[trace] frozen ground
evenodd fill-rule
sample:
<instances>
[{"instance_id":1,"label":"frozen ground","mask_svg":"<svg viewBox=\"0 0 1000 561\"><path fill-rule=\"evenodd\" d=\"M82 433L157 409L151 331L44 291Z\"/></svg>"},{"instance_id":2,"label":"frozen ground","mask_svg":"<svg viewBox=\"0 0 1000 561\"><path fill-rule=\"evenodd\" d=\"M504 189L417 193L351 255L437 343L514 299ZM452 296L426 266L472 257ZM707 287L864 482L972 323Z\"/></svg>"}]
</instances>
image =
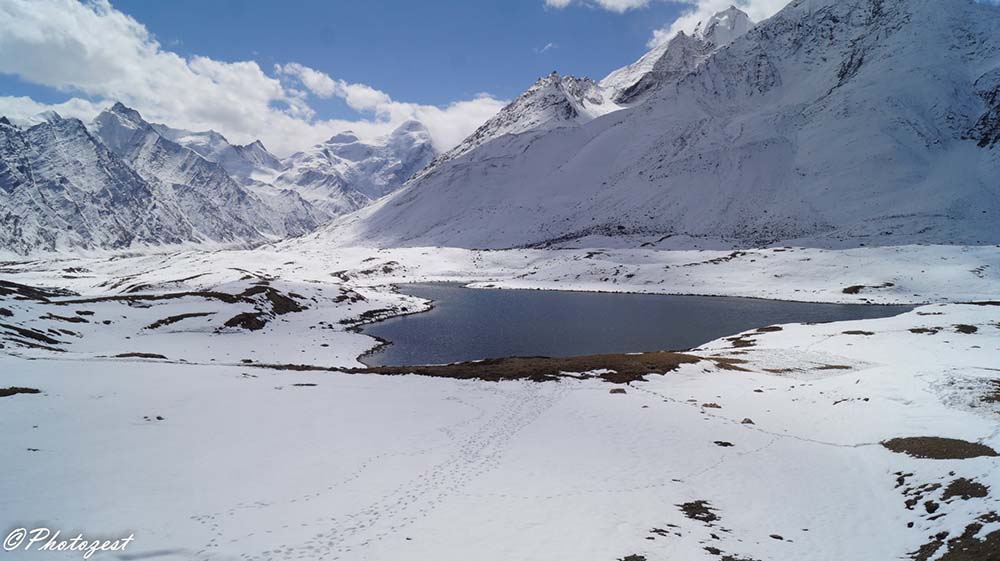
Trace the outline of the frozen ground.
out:
<instances>
[{"instance_id":1,"label":"frozen ground","mask_svg":"<svg viewBox=\"0 0 1000 561\"><path fill-rule=\"evenodd\" d=\"M134 255L0 264L0 386L40 389L0 398L0 442L5 454L0 529L44 526L109 538L135 532L129 558L178 559L506 560L781 560L994 559L998 549L1000 461L988 451L1000 449L1000 306L963 304L1000 300L1000 249L993 247L897 247L848 250L771 249L746 252L613 250L513 251L327 249L317 245L287 244L255 251ZM500 382L271 369L266 364L350 367L376 342L348 329L363 319L421 310L426 303L395 294L390 283L454 279L486 287L718 294L816 301L928 304L894 319L773 327L715 341L691 353L704 360L625 386L593 378ZM897 437L943 437L968 442L908 441L894 449L961 457L954 459L915 458L880 444ZM6 559L78 559L80 554L15 554Z\"/></svg>"}]
</instances>

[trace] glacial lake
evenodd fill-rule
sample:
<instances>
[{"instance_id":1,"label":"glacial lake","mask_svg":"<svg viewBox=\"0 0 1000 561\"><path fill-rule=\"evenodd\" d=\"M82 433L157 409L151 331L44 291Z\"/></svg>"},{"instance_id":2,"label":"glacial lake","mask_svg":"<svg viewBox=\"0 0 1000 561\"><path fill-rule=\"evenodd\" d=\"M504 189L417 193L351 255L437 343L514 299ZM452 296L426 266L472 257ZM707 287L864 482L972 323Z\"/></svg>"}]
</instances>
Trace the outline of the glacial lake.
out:
<instances>
[{"instance_id":1,"label":"glacial lake","mask_svg":"<svg viewBox=\"0 0 1000 561\"><path fill-rule=\"evenodd\" d=\"M433 301L434 308L427 312L393 318L365 326L362 332L390 341L389 345L362 360L371 366L437 364L512 356L565 356L691 349L718 338L773 324L823 322L890 317L909 311L911 306L889 306L803 303L745 298L573 292L559 291L470 289L450 282L400 285L400 292Z\"/></svg>"}]
</instances>

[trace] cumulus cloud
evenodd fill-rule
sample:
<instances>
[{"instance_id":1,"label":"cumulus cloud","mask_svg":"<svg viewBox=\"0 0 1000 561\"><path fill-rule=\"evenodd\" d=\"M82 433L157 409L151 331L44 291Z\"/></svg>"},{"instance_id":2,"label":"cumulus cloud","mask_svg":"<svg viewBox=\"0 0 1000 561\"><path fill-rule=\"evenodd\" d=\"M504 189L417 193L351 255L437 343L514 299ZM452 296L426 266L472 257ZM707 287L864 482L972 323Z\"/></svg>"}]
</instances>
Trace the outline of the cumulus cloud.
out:
<instances>
[{"instance_id":1,"label":"cumulus cloud","mask_svg":"<svg viewBox=\"0 0 1000 561\"><path fill-rule=\"evenodd\" d=\"M545 6L553 8L565 8L573 4L588 5L619 13L623 13L631 9L642 8L649 4L650 0L545 0Z\"/></svg>"},{"instance_id":2,"label":"cumulus cloud","mask_svg":"<svg viewBox=\"0 0 1000 561\"><path fill-rule=\"evenodd\" d=\"M233 142L248 142L259 138L278 154L286 154L350 128L363 137L382 135L409 118L424 119L440 149L454 145L502 107L503 102L485 94L442 107L396 102L387 94L363 84L352 84L296 63L281 65L268 74L254 61L226 62L198 56L185 58L164 48L142 24L113 8L107 0L5 0L0 3L0 73L13 74L29 82L53 88L75 97L56 105L45 105L24 97L0 97L0 112L23 118L38 111L51 109L71 117L90 118L117 99L139 110L147 120L195 130L211 128L226 134ZM318 120L309 103L310 96L321 98L339 97L363 116L356 120Z\"/></svg>"}]
</instances>

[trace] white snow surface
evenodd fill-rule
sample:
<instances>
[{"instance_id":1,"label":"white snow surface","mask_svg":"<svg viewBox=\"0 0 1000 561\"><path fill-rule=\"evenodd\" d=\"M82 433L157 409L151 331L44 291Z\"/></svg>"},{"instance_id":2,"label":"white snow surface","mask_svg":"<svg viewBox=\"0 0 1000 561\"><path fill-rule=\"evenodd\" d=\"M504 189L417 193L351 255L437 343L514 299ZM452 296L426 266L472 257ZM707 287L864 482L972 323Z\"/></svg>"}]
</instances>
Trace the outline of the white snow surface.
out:
<instances>
[{"instance_id":1,"label":"white snow surface","mask_svg":"<svg viewBox=\"0 0 1000 561\"><path fill-rule=\"evenodd\" d=\"M932 436L956 438L1000 448L1000 408L987 399L1000 378L1000 306L962 304L995 299L1000 292L1000 249L990 246L907 246L838 250L779 248L746 251L598 249L475 251L431 247L387 250L297 242L243 251L135 254L9 262L0 265L0 281L73 290L79 296L48 296L48 302L1 293L0 387L35 387L43 393L0 397L0 443L5 451L0 529L45 526L104 537L136 535L128 555L183 560L275 559L612 560L640 554L647 559L718 559L707 547L742 560L881 560L905 558L941 531L956 537L981 516L998 510L998 457L929 461L891 452L878 443L894 437ZM833 302L927 303L895 318L815 325L790 325L742 334L746 347L721 338L692 352L705 360L622 387L585 376L553 382L488 382L419 377L276 370L253 365L286 363L349 368L375 341L347 329L368 312L409 313L428 304L394 292L391 284L432 280L471 281L475 286L733 295ZM988 496L943 499L943 488L961 476L991 487ZM260 332L223 327L227 319L249 311L268 319ZM706 500L719 520L707 522L686 517L679 505ZM10 326L37 331L57 341L58 352L32 346ZM17 559L79 559L79 555L46 552ZM307 308L279 314L282 296ZM157 353L167 358L110 358L121 353ZM987 522L977 535L1000 531L1000 523ZM717 359L737 360L738 370L723 368ZM939 506L933 515L922 504L931 499ZM155 321L205 313L157 326Z\"/></svg>"}]
</instances>

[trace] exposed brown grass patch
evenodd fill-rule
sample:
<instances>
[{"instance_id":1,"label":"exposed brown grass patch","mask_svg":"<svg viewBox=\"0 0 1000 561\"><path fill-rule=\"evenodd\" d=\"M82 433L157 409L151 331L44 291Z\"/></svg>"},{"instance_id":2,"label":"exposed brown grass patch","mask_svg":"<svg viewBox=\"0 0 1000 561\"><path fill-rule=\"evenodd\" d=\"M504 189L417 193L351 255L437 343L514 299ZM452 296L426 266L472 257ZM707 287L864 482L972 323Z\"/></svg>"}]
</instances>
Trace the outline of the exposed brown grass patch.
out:
<instances>
[{"instance_id":1,"label":"exposed brown grass patch","mask_svg":"<svg viewBox=\"0 0 1000 561\"><path fill-rule=\"evenodd\" d=\"M167 326L181 321L186 319L210 316L214 313L188 313L169 317L159 320L144 328L150 330L152 330Z\"/></svg>"},{"instance_id":2,"label":"exposed brown grass patch","mask_svg":"<svg viewBox=\"0 0 1000 561\"><path fill-rule=\"evenodd\" d=\"M932 537L931 540L911 555L911 559L918 561L927 561L936 555L942 547L947 547L946 553L937 558L941 561L1000 561L1000 530L995 531L980 539L976 537L986 524L1000 522L1000 517L994 511L981 516L974 522L968 525L961 535L948 539L948 532L942 532Z\"/></svg>"},{"instance_id":3,"label":"exposed brown grass patch","mask_svg":"<svg viewBox=\"0 0 1000 561\"><path fill-rule=\"evenodd\" d=\"M124 353L116 355L112 358L133 358L150 359L154 359L167 360L167 357L162 355L153 353L137 352L132 352L128 353Z\"/></svg>"},{"instance_id":4,"label":"exposed brown grass patch","mask_svg":"<svg viewBox=\"0 0 1000 561\"><path fill-rule=\"evenodd\" d=\"M42 392L37 389L33 388L21 387L8 387L6 388L0 388L0 397L7 397L19 394L38 394Z\"/></svg>"},{"instance_id":5,"label":"exposed brown grass patch","mask_svg":"<svg viewBox=\"0 0 1000 561\"><path fill-rule=\"evenodd\" d=\"M715 513L715 509L711 507L710 502L703 500L700 500L677 505L687 518L709 524L720 519Z\"/></svg>"},{"instance_id":6,"label":"exposed brown grass patch","mask_svg":"<svg viewBox=\"0 0 1000 561\"><path fill-rule=\"evenodd\" d=\"M959 478L952 481L946 488L941 498L944 502L955 497L961 498L963 500L968 500L972 498L986 498L989 494L989 487L976 481L965 478Z\"/></svg>"},{"instance_id":7,"label":"exposed brown grass patch","mask_svg":"<svg viewBox=\"0 0 1000 561\"><path fill-rule=\"evenodd\" d=\"M256 367L294 371L324 371L360 374L403 375L411 374L432 377L493 381L514 380L553 381L566 377L576 377L568 373L603 371L598 377L611 383L622 384L644 380L647 374L665 374L675 370L683 364L694 364L704 359L683 353L663 352L654 353L593 355L572 357L513 357L440 365L385 366L349 369L302 365L255 364Z\"/></svg>"},{"instance_id":8,"label":"exposed brown grass patch","mask_svg":"<svg viewBox=\"0 0 1000 561\"><path fill-rule=\"evenodd\" d=\"M908 437L904 438L895 438L882 442L883 446L896 453L904 453L912 457L924 459L965 459L979 457L995 457L999 455L996 451L985 445L957 439L937 437Z\"/></svg>"}]
</instances>

